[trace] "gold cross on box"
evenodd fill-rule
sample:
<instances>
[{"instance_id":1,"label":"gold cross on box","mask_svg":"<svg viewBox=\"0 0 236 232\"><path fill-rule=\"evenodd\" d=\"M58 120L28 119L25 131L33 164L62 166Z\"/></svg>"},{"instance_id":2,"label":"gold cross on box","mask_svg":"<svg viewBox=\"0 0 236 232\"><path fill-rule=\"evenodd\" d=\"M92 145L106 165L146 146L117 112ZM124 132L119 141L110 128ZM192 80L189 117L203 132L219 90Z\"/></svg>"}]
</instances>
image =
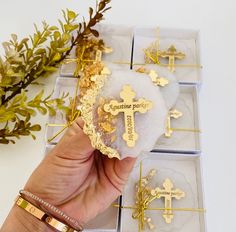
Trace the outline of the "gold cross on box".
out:
<instances>
[{"instance_id":1,"label":"gold cross on box","mask_svg":"<svg viewBox=\"0 0 236 232\"><path fill-rule=\"evenodd\" d=\"M157 188L153 190L152 195L156 196L157 199L164 198L165 202L165 209L163 215L163 217L168 224L171 223L171 222L174 217L172 210L172 198L179 200L184 197L185 197L185 193L182 190L178 189L173 190L173 184L171 180L167 178L164 182L163 185L164 189Z\"/></svg>"},{"instance_id":2,"label":"gold cross on box","mask_svg":"<svg viewBox=\"0 0 236 232\"><path fill-rule=\"evenodd\" d=\"M168 83L169 85L169 80L163 77L160 77L156 71L154 70L150 70L149 75L153 83L157 86L163 87L167 85Z\"/></svg>"},{"instance_id":3,"label":"gold cross on box","mask_svg":"<svg viewBox=\"0 0 236 232\"><path fill-rule=\"evenodd\" d=\"M173 109L169 111L168 114L166 122L166 130L165 135L168 139L169 138L172 136L174 128L171 127L171 119L174 118L172 119L177 119L183 116L183 113L175 109Z\"/></svg>"},{"instance_id":4,"label":"gold cross on box","mask_svg":"<svg viewBox=\"0 0 236 232\"><path fill-rule=\"evenodd\" d=\"M125 133L123 134L123 138L126 142L128 147L134 147L136 142L138 138L138 135L135 130L135 123L134 116L135 112L144 113L145 113L152 108L153 104L152 102L143 98L140 99L136 101L134 101L136 94L132 89L130 85L125 85L124 87L123 85L123 90L121 91L120 96L123 101L121 102L116 101L118 100L112 100L107 104L104 105L104 110L109 113L113 115L117 115L120 113L124 113L125 129Z\"/></svg>"},{"instance_id":5,"label":"gold cross on box","mask_svg":"<svg viewBox=\"0 0 236 232\"><path fill-rule=\"evenodd\" d=\"M177 51L177 50L174 45L173 45L169 47L167 51L164 51L160 53L160 56L163 58L167 58L169 59L169 63L168 67L171 72L174 72L175 70L175 59L180 59L180 60L185 58L185 54L181 52Z\"/></svg>"}]
</instances>

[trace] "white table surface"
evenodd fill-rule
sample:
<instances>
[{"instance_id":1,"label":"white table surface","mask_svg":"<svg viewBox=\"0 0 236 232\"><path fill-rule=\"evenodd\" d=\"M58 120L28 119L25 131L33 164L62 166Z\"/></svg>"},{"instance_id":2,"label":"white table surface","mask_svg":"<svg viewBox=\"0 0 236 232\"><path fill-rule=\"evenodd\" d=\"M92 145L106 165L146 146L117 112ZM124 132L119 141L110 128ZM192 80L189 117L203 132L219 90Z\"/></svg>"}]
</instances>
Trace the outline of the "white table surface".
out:
<instances>
[{"instance_id":1,"label":"white table surface","mask_svg":"<svg viewBox=\"0 0 236 232\"><path fill-rule=\"evenodd\" d=\"M208 232L236 232L235 214L236 208L236 171L235 162L236 158L235 145L236 122L235 124L236 76L235 68L236 54L236 0L164 0L113 0L112 4L113 8L106 16L106 23L137 25L147 25L176 28L200 29L201 33L201 40L203 75L204 82L200 94L200 105L203 136L203 161L204 181L207 216ZM30 138L23 138L14 145L0 145L0 226L6 216L18 191L22 187L32 171L42 159L44 150L44 129L38 134L35 142ZM34 22L38 23L44 19L51 23L56 23L56 19L60 17L60 9L70 8L84 15L87 13L87 7L94 4L95 0L78 1L74 0L42 0L38 1L32 0L0 0L0 42L7 40L12 32L22 36L32 33ZM39 121L45 126L46 117L39 116L34 119ZM48 92L53 86L53 79L48 83ZM4 54L2 48L0 54Z\"/></svg>"}]
</instances>

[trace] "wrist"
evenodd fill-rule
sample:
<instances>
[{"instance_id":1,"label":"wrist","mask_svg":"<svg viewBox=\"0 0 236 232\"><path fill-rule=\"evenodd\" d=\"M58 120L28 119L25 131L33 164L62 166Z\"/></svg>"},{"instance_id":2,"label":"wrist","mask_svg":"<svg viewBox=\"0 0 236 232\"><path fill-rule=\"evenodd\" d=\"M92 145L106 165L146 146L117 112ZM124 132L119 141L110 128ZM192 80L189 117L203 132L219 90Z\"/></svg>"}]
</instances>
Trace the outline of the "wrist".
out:
<instances>
[{"instance_id":1,"label":"wrist","mask_svg":"<svg viewBox=\"0 0 236 232\"><path fill-rule=\"evenodd\" d=\"M52 232L54 231L43 222L39 220L27 212L15 205L14 205L7 218L3 225L1 232L12 232L16 231L25 232L30 232L34 231L41 232Z\"/></svg>"}]
</instances>

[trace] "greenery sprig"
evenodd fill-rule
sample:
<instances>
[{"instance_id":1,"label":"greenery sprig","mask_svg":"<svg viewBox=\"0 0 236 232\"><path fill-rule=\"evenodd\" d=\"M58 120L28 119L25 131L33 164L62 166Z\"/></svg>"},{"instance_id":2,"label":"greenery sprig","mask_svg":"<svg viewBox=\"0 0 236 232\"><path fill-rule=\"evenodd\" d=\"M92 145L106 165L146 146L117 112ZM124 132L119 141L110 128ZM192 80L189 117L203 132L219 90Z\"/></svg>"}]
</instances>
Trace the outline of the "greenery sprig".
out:
<instances>
[{"instance_id":1,"label":"greenery sprig","mask_svg":"<svg viewBox=\"0 0 236 232\"><path fill-rule=\"evenodd\" d=\"M28 89L31 84L35 84L40 77L47 77L52 73L58 70L59 65L69 56L73 48L91 36L99 37L99 32L93 28L95 25L103 19L103 14L111 8L106 6L110 3L110 0L100 0L97 4L95 9L89 7L89 19L87 23L84 19L82 22L78 22L78 14L70 10L63 10L63 20L59 20L59 27L49 25L43 21L41 31L35 24L35 31L33 35L19 40L16 34L12 34L9 42L4 42L3 46L5 50L5 57L0 59L0 143L7 144L11 142L15 144L15 139L24 136L30 135L35 139L33 132L41 130L40 124L31 125L30 119L38 113L45 114L55 115L56 110L67 111L70 109L65 105L66 93L58 98L52 99L52 95L43 98L43 90L32 99L28 99L27 94Z\"/></svg>"}]
</instances>

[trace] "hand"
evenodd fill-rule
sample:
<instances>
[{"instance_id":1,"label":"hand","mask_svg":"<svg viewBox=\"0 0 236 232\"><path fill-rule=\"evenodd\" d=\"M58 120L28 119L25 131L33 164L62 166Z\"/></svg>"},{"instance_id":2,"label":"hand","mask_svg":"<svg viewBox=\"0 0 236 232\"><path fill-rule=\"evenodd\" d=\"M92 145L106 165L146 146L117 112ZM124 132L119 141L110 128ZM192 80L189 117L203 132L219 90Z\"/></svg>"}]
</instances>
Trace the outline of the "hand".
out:
<instances>
[{"instance_id":1,"label":"hand","mask_svg":"<svg viewBox=\"0 0 236 232\"><path fill-rule=\"evenodd\" d=\"M127 158L123 160L114 159L110 159L93 148L88 137L83 132L83 123L81 119L78 119L68 130L62 139L57 145L45 158L39 166L34 172L27 183L25 189L62 210L70 216L76 219L83 224L90 220L110 206L113 202L121 193L135 162L134 158Z\"/></svg>"}]
</instances>

